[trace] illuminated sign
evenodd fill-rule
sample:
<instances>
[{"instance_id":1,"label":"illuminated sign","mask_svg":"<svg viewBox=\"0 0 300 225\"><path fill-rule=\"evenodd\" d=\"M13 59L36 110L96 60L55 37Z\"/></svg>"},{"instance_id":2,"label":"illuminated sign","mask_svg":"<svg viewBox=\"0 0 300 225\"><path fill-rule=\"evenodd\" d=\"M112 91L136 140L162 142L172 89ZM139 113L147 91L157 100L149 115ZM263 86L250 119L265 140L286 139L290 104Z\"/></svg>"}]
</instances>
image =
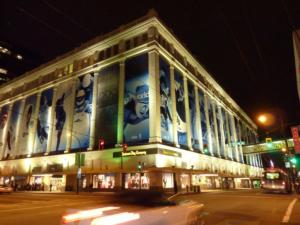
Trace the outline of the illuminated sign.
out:
<instances>
[{"instance_id":1,"label":"illuminated sign","mask_svg":"<svg viewBox=\"0 0 300 225\"><path fill-rule=\"evenodd\" d=\"M244 154L257 153L264 153L274 151L281 151L282 148L286 148L286 144L285 140L282 140L278 141L273 141L271 146L267 144L270 144L268 143L264 143L253 145L247 146L243 146L243 150ZM294 146L293 140L292 139L288 139L290 140L287 140L288 148L293 148Z\"/></svg>"},{"instance_id":2,"label":"illuminated sign","mask_svg":"<svg viewBox=\"0 0 300 225\"><path fill-rule=\"evenodd\" d=\"M128 152L124 152L120 153L122 154L122 157L127 156L134 156L143 155L147 155L147 152L145 151L130 151Z\"/></svg>"},{"instance_id":3,"label":"illuminated sign","mask_svg":"<svg viewBox=\"0 0 300 225\"><path fill-rule=\"evenodd\" d=\"M170 156L179 157L181 157L181 153L175 151L164 149L148 149L146 150L134 150L125 152L121 151L117 152L114 152L113 155L114 158L121 157L127 157L140 156L144 155L159 154Z\"/></svg>"}]
</instances>

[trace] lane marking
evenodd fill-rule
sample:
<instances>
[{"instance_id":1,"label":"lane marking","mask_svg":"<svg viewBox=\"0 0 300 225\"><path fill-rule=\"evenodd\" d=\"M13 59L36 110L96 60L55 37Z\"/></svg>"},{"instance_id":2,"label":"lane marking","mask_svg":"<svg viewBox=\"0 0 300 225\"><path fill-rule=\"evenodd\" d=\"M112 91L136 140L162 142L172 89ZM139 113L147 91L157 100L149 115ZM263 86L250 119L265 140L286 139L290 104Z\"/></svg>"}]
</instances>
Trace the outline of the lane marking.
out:
<instances>
[{"instance_id":1,"label":"lane marking","mask_svg":"<svg viewBox=\"0 0 300 225\"><path fill-rule=\"evenodd\" d=\"M294 206L297 200L297 198L294 198L290 203L288 206L287 210L282 220L282 223L288 223L292 212Z\"/></svg>"}]
</instances>

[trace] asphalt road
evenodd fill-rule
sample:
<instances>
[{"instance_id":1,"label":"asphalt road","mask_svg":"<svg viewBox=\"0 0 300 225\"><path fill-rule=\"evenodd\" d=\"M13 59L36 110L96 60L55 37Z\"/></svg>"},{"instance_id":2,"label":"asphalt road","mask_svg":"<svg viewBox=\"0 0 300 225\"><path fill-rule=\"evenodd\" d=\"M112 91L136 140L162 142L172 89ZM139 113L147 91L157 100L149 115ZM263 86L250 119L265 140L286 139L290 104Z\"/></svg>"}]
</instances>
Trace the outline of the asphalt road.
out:
<instances>
[{"instance_id":1,"label":"asphalt road","mask_svg":"<svg viewBox=\"0 0 300 225\"><path fill-rule=\"evenodd\" d=\"M300 225L300 195L265 194L258 191L246 190L244 191L223 191L203 193L199 194L179 195L175 198L178 200L184 200L189 199L203 203L205 204L206 224L213 225L256 225L261 224L265 225L288 224L293 225L297 224ZM18 224L25 225L57 225L61 224L61 216L67 211L74 209L88 209L111 205L112 194L98 195L100 194L89 194L75 195L71 194L35 193L13 193L8 195L4 194L0 195L0 225L14 225ZM130 206L134 211L142 207L135 207ZM281 223L284 219L287 223ZM126 210L131 210L127 206Z\"/></svg>"}]
</instances>

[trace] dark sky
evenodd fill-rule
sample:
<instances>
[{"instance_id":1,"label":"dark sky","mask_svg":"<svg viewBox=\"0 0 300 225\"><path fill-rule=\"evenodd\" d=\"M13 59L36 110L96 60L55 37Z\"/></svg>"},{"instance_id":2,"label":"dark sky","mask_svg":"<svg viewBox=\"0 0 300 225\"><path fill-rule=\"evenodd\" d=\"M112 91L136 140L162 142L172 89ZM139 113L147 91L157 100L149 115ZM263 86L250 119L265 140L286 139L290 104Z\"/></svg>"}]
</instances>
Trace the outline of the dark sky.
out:
<instances>
[{"instance_id":1,"label":"dark sky","mask_svg":"<svg viewBox=\"0 0 300 225\"><path fill-rule=\"evenodd\" d=\"M280 115L286 125L293 124L300 124L300 114L299 99L297 93L293 50L292 45L292 30L296 28L300 29L300 0L263 0L219 1L215 0L203 1L119 1L79 0L75 1L25 0L20 1L2 0L0 4L1 12L0 42L8 43L16 49L22 49L26 56L23 62L30 62L27 68L36 66L75 48L81 44L98 35L104 34L118 27L146 14L149 8L154 8L165 23L207 69L217 81L246 112L253 120L261 112L268 111L276 116ZM279 120L278 118L272 129L277 127Z\"/></svg>"}]
</instances>

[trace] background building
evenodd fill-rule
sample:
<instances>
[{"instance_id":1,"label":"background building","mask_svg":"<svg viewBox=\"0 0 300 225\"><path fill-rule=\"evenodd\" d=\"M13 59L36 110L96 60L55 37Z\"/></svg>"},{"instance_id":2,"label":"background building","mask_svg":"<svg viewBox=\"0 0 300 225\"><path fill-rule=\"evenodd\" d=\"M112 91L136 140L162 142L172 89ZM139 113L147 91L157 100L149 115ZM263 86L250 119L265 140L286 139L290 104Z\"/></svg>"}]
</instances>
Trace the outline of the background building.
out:
<instances>
[{"instance_id":1,"label":"background building","mask_svg":"<svg viewBox=\"0 0 300 225\"><path fill-rule=\"evenodd\" d=\"M256 142L256 126L242 110L193 57L164 25L154 15L149 15L108 34L94 39L72 52L66 54L0 87L0 116L1 120L0 135L0 151L2 160L0 162L0 183L9 182L24 186L29 183L35 189L50 190L50 183L53 191L74 190L78 172L82 173L80 187L85 188L91 186L96 189L185 189L194 186L205 188L250 187L250 178L261 177L262 165L259 154L245 162L242 149L242 144L252 144ZM129 147L123 152L125 143ZM81 160L80 171L78 165Z\"/></svg>"}]
</instances>

